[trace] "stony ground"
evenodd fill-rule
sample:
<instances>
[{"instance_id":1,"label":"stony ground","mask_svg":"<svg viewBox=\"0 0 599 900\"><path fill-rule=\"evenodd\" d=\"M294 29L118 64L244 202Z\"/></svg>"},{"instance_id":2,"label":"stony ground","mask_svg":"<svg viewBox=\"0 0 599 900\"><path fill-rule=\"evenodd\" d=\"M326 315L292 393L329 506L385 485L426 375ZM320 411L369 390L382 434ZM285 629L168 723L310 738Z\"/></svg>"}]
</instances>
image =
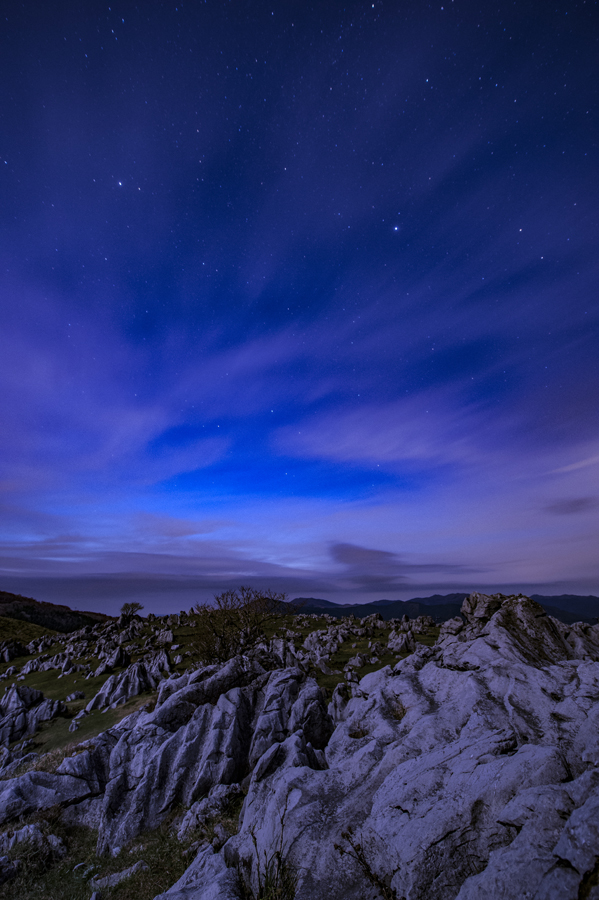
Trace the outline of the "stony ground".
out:
<instances>
[{"instance_id":1,"label":"stony ground","mask_svg":"<svg viewBox=\"0 0 599 900\"><path fill-rule=\"evenodd\" d=\"M198 652L198 619L193 615L121 619L65 635L12 635L0 647L0 678L6 685L0 701L0 879L5 898L115 898L201 900L266 897L265 872L288 880L271 898L422 900L599 897L599 627L560 624L527 598L473 595L464 602L461 616L437 628L426 619L385 622L373 616L361 621L302 615L278 617L261 641L223 663L209 664Z\"/></svg>"}]
</instances>

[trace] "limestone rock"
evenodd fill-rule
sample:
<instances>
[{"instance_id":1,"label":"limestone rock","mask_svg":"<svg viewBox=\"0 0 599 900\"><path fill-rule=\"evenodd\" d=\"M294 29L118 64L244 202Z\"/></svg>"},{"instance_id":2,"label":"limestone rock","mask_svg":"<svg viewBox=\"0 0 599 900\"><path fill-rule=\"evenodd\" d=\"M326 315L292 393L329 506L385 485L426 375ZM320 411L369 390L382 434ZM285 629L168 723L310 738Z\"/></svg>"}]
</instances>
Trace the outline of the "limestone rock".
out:
<instances>
[{"instance_id":1,"label":"limestone rock","mask_svg":"<svg viewBox=\"0 0 599 900\"><path fill-rule=\"evenodd\" d=\"M12 759L12 755L11 754L7 747L0 746L0 772L7 766L9 765Z\"/></svg>"},{"instance_id":2,"label":"limestone rock","mask_svg":"<svg viewBox=\"0 0 599 900\"><path fill-rule=\"evenodd\" d=\"M0 642L0 662L9 662L18 657L27 655L28 651L26 647L21 642L14 640L8 640Z\"/></svg>"},{"instance_id":3,"label":"limestone rock","mask_svg":"<svg viewBox=\"0 0 599 900\"><path fill-rule=\"evenodd\" d=\"M572 646L557 626L527 599L474 596L464 605L462 629L447 630L434 651L426 647L389 669L362 678L357 695L346 701L340 689L331 704L337 725L325 751L328 769L318 771L300 748L271 747L255 766L239 832L226 843L222 852L231 865L245 861L255 877L254 831L260 854L271 852L281 835L281 819L284 813L284 844L300 872L297 900L369 897L370 884L351 856L340 856L333 846L350 849L340 834L352 825L373 872L408 900L470 900L521 897L524 884L532 897L556 900L578 897L580 885L594 876L599 823L597 731L594 706L599 696L599 667L587 660L574 659ZM203 900L211 888L200 879L193 900Z\"/></svg>"},{"instance_id":4,"label":"limestone rock","mask_svg":"<svg viewBox=\"0 0 599 900\"><path fill-rule=\"evenodd\" d=\"M414 651L416 647L415 639L412 630L403 632L392 631L389 636L388 643L388 649L396 653L410 653Z\"/></svg>"},{"instance_id":5,"label":"limestone rock","mask_svg":"<svg viewBox=\"0 0 599 900\"><path fill-rule=\"evenodd\" d=\"M128 667L121 675L115 674L109 677L100 690L90 701L85 708L88 713L96 709L101 709L118 706L126 702L132 697L155 689L160 679L147 669L146 665L142 662L138 662Z\"/></svg>"},{"instance_id":6,"label":"limestone rock","mask_svg":"<svg viewBox=\"0 0 599 900\"><path fill-rule=\"evenodd\" d=\"M130 654L125 651L120 644L108 658L107 657L106 663L111 669L127 667L131 662Z\"/></svg>"},{"instance_id":7,"label":"limestone rock","mask_svg":"<svg viewBox=\"0 0 599 900\"><path fill-rule=\"evenodd\" d=\"M241 900L241 895L237 873L235 869L227 866L222 855L215 852L213 847L209 845L198 853L194 861L179 880L167 891L157 896L154 900L195 900L201 896L201 900Z\"/></svg>"},{"instance_id":8,"label":"limestone rock","mask_svg":"<svg viewBox=\"0 0 599 900\"><path fill-rule=\"evenodd\" d=\"M42 692L23 685L12 685L6 692L0 701L0 745L7 747L11 743L19 740L24 736L34 734L42 722L48 721L67 711L66 705L61 701L55 701L44 697Z\"/></svg>"},{"instance_id":9,"label":"limestone rock","mask_svg":"<svg viewBox=\"0 0 599 900\"><path fill-rule=\"evenodd\" d=\"M148 671L154 677L157 682L166 677L171 673L171 664L169 654L165 649L150 654L145 660Z\"/></svg>"},{"instance_id":10,"label":"limestone rock","mask_svg":"<svg viewBox=\"0 0 599 900\"><path fill-rule=\"evenodd\" d=\"M155 681L144 660L145 677L160 689L154 710L133 713L63 761L56 774L37 772L0 782L0 822L10 822L35 809L61 804L65 821L99 827L98 853L117 853L146 829L159 827L176 805L187 809L178 826L181 838L217 819L233 797L246 790L237 833L217 832L214 846L204 844L181 879L159 898L163 900L234 900L240 896L239 869L256 891L258 862L279 848L298 872L297 900L374 900L373 879L407 900L575 900L597 894L599 830L599 628L558 623L527 597L473 594L464 601L460 617L444 624L434 648L416 643L410 656L359 679L353 667L327 703L322 691L299 664L289 665L283 647L263 645L258 652L168 678L160 667ZM330 623L301 651L322 659L340 642L381 627L379 618L359 625ZM103 704L127 695L134 665L105 684ZM394 623L396 638L414 640L414 622ZM365 857L361 866L352 854L351 841L359 842Z\"/></svg>"},{"instance_id":11,"label":"limestone rock","mask_svg":"<svg viewBox=\"0 0 599 900\"><path fill-rule=\"evenodd\" d=\"M84 780L70 776L37 771L33 771L6 781L0 781L0 825L37 810L46 809L58 805L80 801L90 796L92 790Z\"/></svg>"},{"instance_id":12,"label":"limestone rock","mask_svg":"<svg viewBox=\"0 0 599 900\"><path fill-rule=\"evenodd\" d=\"M411 624L411 629L414 634L426 634L430 629L435 627L435 621L433 617L429 615L419 615Z\"/></svg>"},{"instance_id":13,"label":"limestone rock","mask_svg":"<svg viewBox=\"0 0 599 900\"><path fill-rule=\"evenodd\" d=\"M134 728L123 732L110 756L110 773L104 796L104 813L98 840L98 853L107 853L117 846L123 846L145 829L157 827L175 802L189 807L216 786L238 784L265 749L284 741L292 730L304 730L315 743L311 754L320 766L326 763L318 755L331 730L322 692L300 669L276 670L268 674L255 660L237 657L222 666L206 668L176 682L186 682L151 713L140 715Z\"/></svg>"},{"instance_id":14,"label":"limestone rock","mask_svg":"<svg viewBox=\"0 0 599 900\"><path fill-rule=\"evenodd\" d=\"M61 839L54 835L45 835L38 824L29 824L15 831L2 833L0 835L0 855L4 855L18 845L25 842L34 845L41 849L45 847L57 858L63 858L67 853L67 849Z\"/></svg>"},{"instance_id":15,"label":"limestone rock","mask_svg":"<svg viewBox=\"0 0 599 900\"><path fill-rule=\"evenodd\" d=\"M446 637L456 635L464 628L464 621L459 615L442 623L438 638L439 643L443 641Z\"/></svg>"},{"instance_id":16,"label":"limestone rock","mask_svg":"<svg viewBox=\"0 0 599 900\"><path fill-rule=\"evenodd\" d=\"M119 872L106 876L98 878L94 876L90 881L90 886L95 890L100 890L106 888L112 888L139 872L148 870L148 865L143 860L139 860L137 863Z\"/></svg>"},{"instance_id":17,"label":"limestone rock","mask_svg":"<svg viewBox=\"0 0 599 900\"><path fill-rule=\"evenodd\" d=\"M85 693L82 691L74 691L66 697L66 703L76 701L81 699L85 699Z\"/></svg>"}]
</instances>

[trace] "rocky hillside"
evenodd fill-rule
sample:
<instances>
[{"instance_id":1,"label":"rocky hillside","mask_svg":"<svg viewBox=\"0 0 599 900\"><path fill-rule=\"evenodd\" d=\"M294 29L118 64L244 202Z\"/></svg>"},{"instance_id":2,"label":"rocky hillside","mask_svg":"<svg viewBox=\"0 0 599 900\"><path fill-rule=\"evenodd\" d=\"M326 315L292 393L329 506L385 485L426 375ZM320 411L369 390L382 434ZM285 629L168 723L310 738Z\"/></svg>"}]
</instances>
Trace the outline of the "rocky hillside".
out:
<instances>
[{"instance_id":1,"label":"rocky hillside","mask_svg":"<svg viewBox=\"0 0 599 900\"><path fill-rule=\"evenodd\" d=\"M34 624L50 630L68 633L89 625L94 625L100 622L106 622L109 617L101 613L76 611L66 606L41 601L4 591L0 591L0 617L6 617ZM0 618L0 638L2 635L2 618Z\"/></svg>"},{"instance_id":2,"label":"rocky hillside","mask_svg":"<svg viewBox=\"0 0 599 900\"><path fill-rule=\"evenodd\" d=\"M0 701L0 874L8 900L36 897L184 900L326 900L512 900L517 897L556 900L599 898L599 626L562 624L529 598L473 595L463 601L461 615L436 628L427 619L384 622L375 615L361 621L301 615L279 621L276 632L223 663L201 664L196 657L194 616L145 621L138 618L81 630L74 635L33 642L0 669L8 688Z\"/></svg>"}]
</instances>

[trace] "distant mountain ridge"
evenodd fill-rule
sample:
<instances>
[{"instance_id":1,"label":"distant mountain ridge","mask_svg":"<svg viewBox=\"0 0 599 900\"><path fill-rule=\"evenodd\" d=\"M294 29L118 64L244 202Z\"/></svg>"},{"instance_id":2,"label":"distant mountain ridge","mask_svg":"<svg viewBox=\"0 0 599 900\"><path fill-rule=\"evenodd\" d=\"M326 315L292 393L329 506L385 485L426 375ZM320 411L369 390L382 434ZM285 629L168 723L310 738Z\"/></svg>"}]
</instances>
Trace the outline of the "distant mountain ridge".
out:
<instances>
[{"instance_id":1,"label":"distant mountain ridge","mask_svg":"<svg viewBox=\"0 0 599 900\"><path fill-rule=\"evenodd\" d=\"M562 610L570 612L579 616L579 618L597 619L599 616L599 597L592 595L588 595L584 596L580 595L567 594L548 596L533 594L531 598L545 607L549 605Z\"/></svg>"},{"instance_id":2,"label":"distant mountain ridge","mask_svg":"<svg viewBox=\"0 0 599 900\"><path fill-rule=\"evenodd\" d=\"M419 597L406 601L384 599L364 604L338 604L317 598L296 598L290 602L299 608L301 612L312 613L320 612L339 617L351 615L362 618L373 613L379 613L384 620L399 618L405 614L412 618L422 615L430 615L439 623L459 615L462 602L468 594L459 592L445 595L436 594L428 597ZM544 607L547 613L569 625L576 621L584 621L594 624L599 621L599 597L592 595L583 596L567 594L554 596L533 594L531 598Z\"/></svg>"},{"instance_id":3,"label":"distant mountain ridge","mask_svg":"<svg viewBox=\"0 0 599 900\"><path fill-rule=\"evenodd\" d=\"M290 605L295 606L300 613L324 613L338 617L353 615L357 618L362 618L377 612L385 621L394 618L400 618L405 614L411 618L415 618L420 615L431 615L438 622L442 622L459 614L461 603L468 594L448 595L450 599L447 603L438 602L433 604L426 603L421 600L399 601L385 600L362 604L338 604L316 598L295 598Z\"/></svg>"},{"instance_id":4,"label":"distant mountain ridge","mask_svg":"<svg viewBox=\"0 0 599 900\"><path fill-rule=\"evenodd\" d=\"M49 629L63 633L68 633L79 629L87 625L92 626L111 618L103 613L72 610L70 607L37 600L8 592L0 591L0 640L2 640L2 618L9 618L28 622Z\"/></svg>"},{"instance_id":5,"label":"distant mountain ridge","mask_svg":"<svg viewBox=\"0 0 599 900\"><path fill-rule=\"evenodd\" d=\"M422 615L431 615L437 624L459 615L462 602L468 594L460 592L443 595L437 594L426 597L417 597L406 601L383 599L364 604L339 604L319 598L307 597L297 597L288 604L299 612L312 613L325 613L338 617L353 615L358 619L377 612L385 620L406 615L412 618ZM2 618L16 619L63 633L67 633L108 620L109 616L98 612L74 610L67 606L41 601L0 590L0 640L2 640ZM543 606L547 613L568 624L578 621L585 621L595 625L599 620L599 597L592 595L544 595L532 594L531 598Z\"/></svg>"}]
</instances>

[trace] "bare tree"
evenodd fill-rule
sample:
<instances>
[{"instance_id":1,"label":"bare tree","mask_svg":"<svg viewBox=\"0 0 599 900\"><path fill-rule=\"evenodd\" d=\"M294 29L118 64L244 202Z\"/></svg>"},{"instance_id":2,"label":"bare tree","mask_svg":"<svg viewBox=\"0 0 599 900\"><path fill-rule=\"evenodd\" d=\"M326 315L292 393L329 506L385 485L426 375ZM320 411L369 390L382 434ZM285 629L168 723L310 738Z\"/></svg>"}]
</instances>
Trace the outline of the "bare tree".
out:
<instances>
[{"instance_id":1,"label":"bare tree","mask_svg":"<svg viewBox=\"0 0 599 900\"><path fill-rule=\"evenodd\" d=\"M139 613L144 609L143 605L140 603L135 601L133 602L127 602L123 604L120 611L121 615L125 616L130 617Z\"/></svg>"},{"instance_id":2,"label":"bare tree","mask_svg":"<svg viewBox=\"0 0 599 900\"><path fill-rule=\"evenodd\" d=\"M243 651L264 637L264 630L267 625L285 612L286 595L268 590L263 591L243 586L236 590L227 591L215 596L215 605L199 604L194 607L198 623L198 637L195 643L197 651L205 662L222 662Z\"/></svg>"}]
</instances>

